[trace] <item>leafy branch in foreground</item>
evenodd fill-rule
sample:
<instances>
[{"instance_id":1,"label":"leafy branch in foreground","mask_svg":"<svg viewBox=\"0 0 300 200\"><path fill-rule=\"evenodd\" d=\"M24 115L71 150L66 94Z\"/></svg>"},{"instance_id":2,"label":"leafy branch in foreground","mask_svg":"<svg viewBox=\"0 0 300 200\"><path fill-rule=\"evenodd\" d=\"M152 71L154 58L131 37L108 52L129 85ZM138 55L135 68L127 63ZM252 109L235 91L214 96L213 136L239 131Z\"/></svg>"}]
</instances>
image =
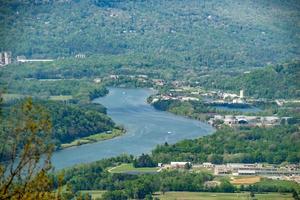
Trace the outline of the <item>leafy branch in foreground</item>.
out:
<instances>
[{"instance_id":1,"label":"leafy branch in foreground","mask_svg":"<svg viewBox=\"0 0 300 200\"><path fill-rule=\"evenodd\" d=\"M51 168L51 162L50 160L53 149L53 145L49 142L51 137L51 124L49 116L43 107L33 105L32 100L28 99L19 107L14 110L15 114L15 118L8 119L6 125L1 126L1 131L0 133L1 141L8 141L0 146L0 158L6 153L6 161L0 164L0 199L57 199L57 195L53 191L53 180L49 178L47 173ZM9 148L9 153L7 157L7 151L4 150ZM3 120L1 115L1 125Z\"/></svg>"}]
</instances>

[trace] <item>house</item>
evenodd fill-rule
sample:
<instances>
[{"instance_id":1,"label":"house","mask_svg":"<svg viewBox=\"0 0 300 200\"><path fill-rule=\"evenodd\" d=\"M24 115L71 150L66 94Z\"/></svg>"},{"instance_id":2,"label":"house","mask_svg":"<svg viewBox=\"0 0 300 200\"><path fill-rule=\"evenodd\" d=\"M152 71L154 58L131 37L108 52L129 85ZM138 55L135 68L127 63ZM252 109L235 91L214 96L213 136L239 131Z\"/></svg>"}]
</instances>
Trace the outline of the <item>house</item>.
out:
<instances>
[{"instance_id":1,"label":"house","mask_svg":"<svg viewBox=\"0 0 300 200\"><path fill-rule=\"evenodd\" d=\"M93 81L96 83L100 83L101 82L101 78L95 78Z\"/></svg>"},{"instance_id":2,"label":"house","mask_svg":"<svg viewBox=\"0 0 300 200\"><path fill-rule=\"evenodd\" d=\"M164 86L164 81L161 79L155 79L151 80L157 85L160 86Z\"/></svg>"},{"instance_id":3,"label":"house","mask_svg":"<svg viewBox=\"0 0 300 200\"><path fill-rule=\"evenodd\" d=\"M203 167L208 168L213 168L214 166L215 165L209 162L205 162L201 165L203 165Z\"/></svg>"},{"instance_id":4,"label":"house","mask_svg":"<svg viewBox=\"0 0 300 200\"><path fill-rule=\"evenodd\" d=\"M230 168L229 168L225 165L217 165L216 167L215 165L214 171L214 175L226 175L231 174L231 172Z\"/></svg>"},{"instance_id":5,"label":"house","mask_svg":"<svg viewBox=\"0 0 300 200\"><path fill-rule=\"evenodd\" d=\"M170 165L172 168L183 168L187 165L185 164L192 164L189 162L171 162Z\"/></svg>"},{"instance_id":6,"label":"house","mask_svg":"<svg viewBox=\"0 0 300 200\"><path fill-rule=\"evenodd\" d=\"M119 76L117 75L110 75L110 77L109 75L110 79L114 79L115 80L119 78Z\"/></svg>"},{"instance_id":7,"label":"house","mask_svg":"<svg viewBox=\"0 0 300 200\"><path fill-rule=\"evenodd\" d=\"M147 79L148 77L148 75L141 74L137 76L140 78L142 78Z\"/></svg>"},{"instance_id":8,"label":"house","mask_svg":"<svg viewBox=\"0 0 300 200\"><path fill-rule=\"evenodd\" d=\"M79 53L81 54L77 54L76 53L75 58L85 58L87 56L85 54Z\"/></svg>"},{"instance_id":9,"label":"house","mask_svg":"<svg viewBox=\"0 0 300 200\"><path fill-rule=\"evenodd\" d=\"M231 126L235 124L237 124L237 122L236 118L231 115L226 115L223 121L224 121L224 124Z\"/></svg>"},{"instance_id":10,"label":"house","mask_svg":"<svg viewBox=\"0 0 300 200\"><path fill-rule=\"evenodd\" d=\"M0 52L0 66L4 66L10 64L11 62L11 52Z\"/></svg>"}]
</instances>

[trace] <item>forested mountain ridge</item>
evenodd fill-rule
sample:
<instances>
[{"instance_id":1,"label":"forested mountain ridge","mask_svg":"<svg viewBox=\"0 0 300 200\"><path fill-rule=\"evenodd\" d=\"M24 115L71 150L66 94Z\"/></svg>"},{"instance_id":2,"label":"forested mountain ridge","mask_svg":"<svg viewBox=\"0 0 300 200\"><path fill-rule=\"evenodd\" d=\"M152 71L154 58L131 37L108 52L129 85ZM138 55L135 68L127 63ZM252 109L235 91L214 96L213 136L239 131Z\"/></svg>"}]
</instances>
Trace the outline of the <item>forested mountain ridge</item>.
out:
<instances>
[{"instance_id":1,"label":"forested mountain ridge","mask_svg":"<svg viewBox=\"0 0 300 200\"><path fill-rule=\"evenodd\" d=\"M14 56L23 55L30 57L54 58L74 55L79 53L90 54L112 54L116 55L135 54L143 55L146 61L144 64L156 62L165 66L192 67L237 67L264 66L268 63L284 62L299 57L300 51L299 44L300 40L298 35L300 28L300 3L296 0L281 1L277 0L267 1L222 1L218 0L208 1L189 0L185 1L180 0L166 1L153 0L147 1L140 0L136 1L122 0L114 1L102 0L32 1L24 1L16 0L10 1L2 0L0 6L0 23L1 27L0 34L0 42L1 50L12 51Z\"/></svg>"}]
</instances>

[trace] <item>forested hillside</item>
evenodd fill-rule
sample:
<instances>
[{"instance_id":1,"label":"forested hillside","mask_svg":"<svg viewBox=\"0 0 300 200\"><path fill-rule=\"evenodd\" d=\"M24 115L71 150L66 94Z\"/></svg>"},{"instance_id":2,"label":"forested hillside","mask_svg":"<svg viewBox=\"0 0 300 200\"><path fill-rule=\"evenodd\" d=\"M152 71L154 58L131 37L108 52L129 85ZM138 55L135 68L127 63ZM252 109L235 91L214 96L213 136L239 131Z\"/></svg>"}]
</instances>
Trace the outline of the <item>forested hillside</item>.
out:
<instances>
[{"instance_id":1,"label":"forested hillside","mask_svg":"<svg viewBox=\"0 0 300 200\"><path fill-rule=\"evenodd\" d=\"M12 51L13 56L24 55L28 57L58 58L82 53L88 55L94 54L135 55L143 59L143 65L160 65L164 67L172 66L181 67L233 67L264 66L268 63L276 63L294 59L299 57L300 51L299 43L300 17L300 5L298 0L289 0L285 1L275 0L268 1L234 0L225 1L219 0L208 1L190 0L162 0L137 1L123 0L114 1L104 0L37 0L33 1L25 0L2 0L0 4L0 50Z\"/></svg>"},{"instance_id":2,"label":"forested hillside","mask_svg":"<svg viewBox=\"0 0 300 200\"><path fill-rule=\"evenodd\" d=\"M52 142L55 143L56 147L59 148L61 143L66 143L74 140L75 139L99 133L103 133L107 131L111 131L115 127L115 123L106 115L106 110L103 106L95 104L86 104L88 105L81 104L80 107L76 105L61 103L63 102L54 101L38 100L37 99L33 100L33 106L39 106L49 115L52 126ZM4 104L2 115L5 116L5 120L3 122L0 127L2 129L9 130L9 128L15 127L14 121L19 119L22 109L27 101L25 100L20 100ZM7 143L3 141L13 140L14 139L11 135L7 134L1 132L0 136L0 140L2 144ZM2 154L0 156L0 160L5 159L6 155L2 150ZM7 148L4 152L9 150Z\"/></svg>"},{"instance_id":3,"label":"forested hillside","mask_svg":"<svg viewBox=\"0 0 300 200\"><path fill-rule=\"evenodd\" d=\"M282 98L284 99L289 98L300 98L300 61L289 62L289 63L272 66L267 67L263 69L259 69L241 74L233 76L229 74L223 74L217 71L217 74L207 77L198 80L199 84L205 87L210 88L224 90L229 90L237 92L242 89L244 90L247 96L251 96L257 98L267 98L271 99Z\"/></svg>"},{"instance_id":4,"label":"forested hillside","mask_svg":"<svg viewBox=\"0 0 300 200\"><path fill-rule=\"evenodd\" d=\"M219 130L212 135L193 140L186 140L173 145L166 144L157 147L152 153L155 160L159 162L167 163L171 161L176 161L185 160L197 163L209 161L213 163L225 163L234 162L253 163L258 162L277 163L281 163L286 161L292 163L299 163L300 159L299 151L300 145L300 136L298 126L291 126L287 127L281 126L271 128L255 128L248 130L236 130L228 128Z\"/></svg>"}]
</instances>

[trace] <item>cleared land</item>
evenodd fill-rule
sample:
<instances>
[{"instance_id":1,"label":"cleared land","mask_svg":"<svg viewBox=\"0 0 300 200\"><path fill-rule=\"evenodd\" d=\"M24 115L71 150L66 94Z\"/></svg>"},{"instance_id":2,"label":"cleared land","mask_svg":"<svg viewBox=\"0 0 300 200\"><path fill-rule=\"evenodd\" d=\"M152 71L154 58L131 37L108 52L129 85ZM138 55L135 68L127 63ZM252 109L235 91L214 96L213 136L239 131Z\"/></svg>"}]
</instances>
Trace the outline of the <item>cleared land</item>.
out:
<instances>
[{"instance_id":1,"label":"cleared land","mask_svg":"<svg viewBox=\"0 0 300 200\"><path fill-rule=\"evenodd\" d=\"M250 197L249 193L215 193L195 192L167 192L164 194L159 193L155 194L155 196L162 200L248 200L251 198ZM293 199L291 194L286 193L282 194L278 193L269 193L265 194L255 194L255 198L258 200L291 200Z\"/></svg>"},{"instance_id":2,"label":"cleared land","mask_svg":"<svg viewBox=\"0 0 300 200\"><path fill-rule=\"evenodd\" d=\"M235 177L233 180L229 181L233 184L238 185L248 185L253 184L259 182L260 182L261 178L259 176L256 176L252 177Z\"/></svg>"},{"instance_id":3,"label":"cleared land","mask_svg":"<svg viewBox=\"0 0 300 200\"><path fill-rule=\"evenodd\" d=\"M1 95L3 96L2 97L4 101L8 101L17 99L21 99L27 96L20 94L15 94L9 93L11 94L5 93Z\"/></svg>"},{"instance_id":4,"label":"cleared land","mask_svg":"<svg viewBox=\"0 0 300 200\"><path fill-rule=\"evenodd\" d=\"M91 195L91 196L93 200L96 199L100 199L102 197L103 193L107 192L104 190L83 190L81 191L79 192L83 194L84 194L88 193L87 194Z\"/></svg>"},{"instance_id":5,"label":"cleared land","mask_svg":"<svg viewBox=\"0 0 300 200\"><path fill-rule=\"evenodd\" d=\"M67 101L72 99L74 98L70 95L58 95L56 96L50 96L49 98L50 100L59 101Z\"/></svg>"},{"instance_id":6,"label":"cleared land","mask_svg":"<svg viewBox=\"0 0 300 200\"><path fill-rule=\"evenodd\" d=\"M110 168L108 171L112 173L126 173L130 172L145 173L158 172L156 171L160 168L154 167L137 168L136 168L131 164L122 164L116 167Z\"/></svg>"},{"instance_id":7,"label":"cleared land","mask_svg":"<svg viewBox=\"0 0 300 200\"><path fill-rule=\"evenodd\" d=\"M90 143L106 140L114 138L120 136L124 134L124 131L118 129L114 129L111 133L100 133L91 135L87 137L84 137L80 139L75 140L70 143L66 143L61 145L62 148L68 148L73 146L77 146Z\"/></svg>"}]
</instances>

